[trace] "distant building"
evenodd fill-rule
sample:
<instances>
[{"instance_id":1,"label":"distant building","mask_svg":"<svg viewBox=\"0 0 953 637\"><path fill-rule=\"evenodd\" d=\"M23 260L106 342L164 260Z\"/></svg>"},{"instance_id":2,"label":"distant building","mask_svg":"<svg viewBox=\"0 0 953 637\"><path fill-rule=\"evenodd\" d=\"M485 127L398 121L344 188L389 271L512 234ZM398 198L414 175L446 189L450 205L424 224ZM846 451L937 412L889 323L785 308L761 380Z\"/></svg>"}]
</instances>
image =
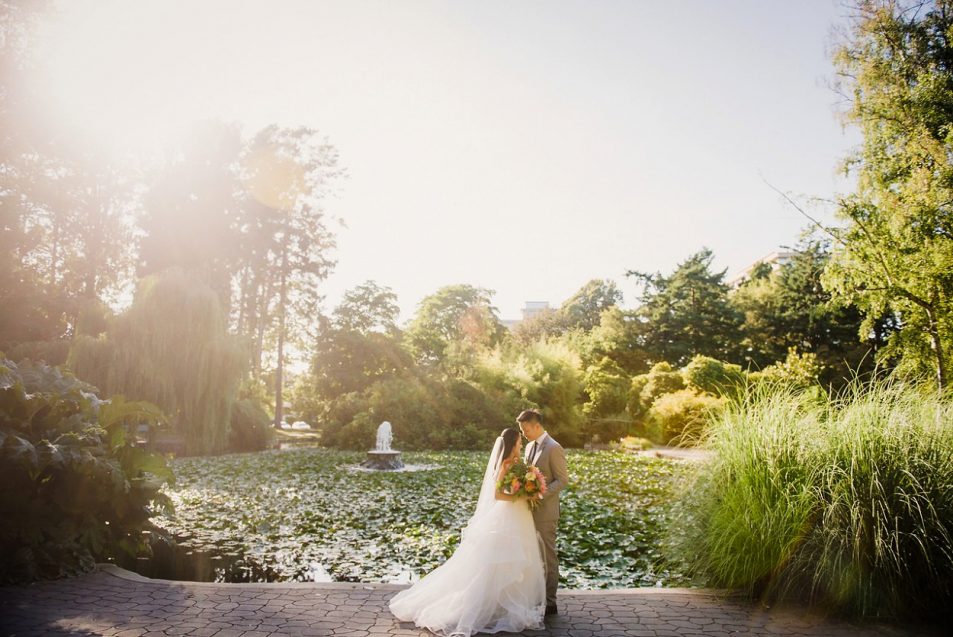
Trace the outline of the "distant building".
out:
<instances>
[{"instance_id":1,"label":"distant building","mask_svg":"<svg viewBox=\"0 0 953 637\"><path fill-rule=\"evenodd\" d=\"M527 301L521 311L522 315L522 320L528 320L536 316L546 310L550 309L550 304L546 301Z\"/></svg>"},{"instance_id":2,"label":"distant building","mask_svg":"<svg viewBox=\"0 0 953 637\"><path fill-rule=\"evenodd\" d=\"M536 316L550 308L549 302L545 301L526 301L524 306L521 310L522 319L501 319L501 323L508 329L512 330L517 325Z\"/></svg>"},{"instance_id":3,"label":"distant building","mask_svg":"<svg viewBox=\"0 0 953 637\"><path fill-rule=\"evenodd\" d=\"M783 265L790 262L796 253L792 251L775 251L759 259L748 266L745 269L728 280L727 283L733 289L739 287L744 281L748 280L756 267L762 264L771 265L772 271L776 271Z\"/></svg>"}]
</instances>

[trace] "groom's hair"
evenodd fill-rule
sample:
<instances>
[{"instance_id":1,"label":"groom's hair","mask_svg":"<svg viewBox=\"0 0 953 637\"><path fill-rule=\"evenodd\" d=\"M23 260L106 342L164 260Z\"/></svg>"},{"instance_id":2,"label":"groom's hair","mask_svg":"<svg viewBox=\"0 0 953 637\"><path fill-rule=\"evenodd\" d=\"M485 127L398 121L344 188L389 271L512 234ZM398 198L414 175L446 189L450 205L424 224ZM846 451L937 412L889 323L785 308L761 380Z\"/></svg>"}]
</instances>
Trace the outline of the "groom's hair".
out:
<instances>
[{"instance_id":1,"label":"groom's hair","mask_svg":"<svg viewBox=\"0 0 953 637\"><path fill-rule=\"evenodd\" d=\"M534 409L528 409L521 412L517 418L517 422L533 422L542 425L543 421L541 413Z\"/></svg>"}]
</instances>

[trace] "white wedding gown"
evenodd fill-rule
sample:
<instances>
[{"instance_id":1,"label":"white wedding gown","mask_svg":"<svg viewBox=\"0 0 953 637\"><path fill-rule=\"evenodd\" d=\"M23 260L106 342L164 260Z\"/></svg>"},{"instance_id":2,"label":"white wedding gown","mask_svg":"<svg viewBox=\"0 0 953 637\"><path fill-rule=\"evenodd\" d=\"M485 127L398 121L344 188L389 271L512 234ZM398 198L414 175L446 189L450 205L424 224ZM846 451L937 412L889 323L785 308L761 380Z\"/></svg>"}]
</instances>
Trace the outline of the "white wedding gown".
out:
<instances>
[{"instance_id":1,"label":"white wedding gown","mask_svg":"<svg viewBox=\"0 0 953 637\"><path fill-rule=\"evenodd\" d=\"M448 560L408 589L400 592L390 601L390 610L400 621L410 621L439 635L467 637L475 633L516 632L544 627L542 620L545 607L545 587L544 568L531 511L525 501L488 500L485 480L477 510L464 531L461 544ZM491 497L497 463L492 455L489 469Z\"/></svg>"}]
</instances>

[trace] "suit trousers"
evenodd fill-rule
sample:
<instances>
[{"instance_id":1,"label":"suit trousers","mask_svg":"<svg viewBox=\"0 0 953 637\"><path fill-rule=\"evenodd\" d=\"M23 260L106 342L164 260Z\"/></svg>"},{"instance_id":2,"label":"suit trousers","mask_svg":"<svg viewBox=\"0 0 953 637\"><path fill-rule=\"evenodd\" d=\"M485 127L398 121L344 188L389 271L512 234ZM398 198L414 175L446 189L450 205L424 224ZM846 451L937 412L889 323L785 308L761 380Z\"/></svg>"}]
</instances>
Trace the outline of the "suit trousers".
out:
<instances>
[{"instance_id":1,"label":"suit trousers","mask_svg":"<svg viewBox=\"0 0 953 637\"><path fill-rule=\"evenodd\" d=\"M537 521L535 526L542 542L546 581L546 606L556 606L556 594L559 580L558 557L556 546L556 535L558 520L550 521Z\"/></svg>"}]
</instances>

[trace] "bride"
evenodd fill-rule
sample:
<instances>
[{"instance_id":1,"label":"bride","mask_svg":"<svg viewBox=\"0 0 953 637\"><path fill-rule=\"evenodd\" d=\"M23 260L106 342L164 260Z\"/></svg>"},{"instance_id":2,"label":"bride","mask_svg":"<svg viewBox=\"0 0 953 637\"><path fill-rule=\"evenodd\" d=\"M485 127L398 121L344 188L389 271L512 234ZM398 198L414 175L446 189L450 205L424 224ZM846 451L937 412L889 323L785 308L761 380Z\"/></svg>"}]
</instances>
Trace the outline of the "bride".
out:
<instances>
[{"instance_id":1,"label":"bride","mask_svg":"<svg viewBox=\"0 0 953 637\"><path fill-rule=\"evenodd\" d=\"M463 531L461 544L448 560L408 589L401 591L390 601L390 610L400 621L413 621L417 626L447 637L468 636L474 633L519 632L523 630L541 628L545 604L544 568L531 511L527 501L496 491L496 482L520 458L521 438L518 430L507 427L497 439L485 473L476 509Z\"/></svg>"}]
</instances>

